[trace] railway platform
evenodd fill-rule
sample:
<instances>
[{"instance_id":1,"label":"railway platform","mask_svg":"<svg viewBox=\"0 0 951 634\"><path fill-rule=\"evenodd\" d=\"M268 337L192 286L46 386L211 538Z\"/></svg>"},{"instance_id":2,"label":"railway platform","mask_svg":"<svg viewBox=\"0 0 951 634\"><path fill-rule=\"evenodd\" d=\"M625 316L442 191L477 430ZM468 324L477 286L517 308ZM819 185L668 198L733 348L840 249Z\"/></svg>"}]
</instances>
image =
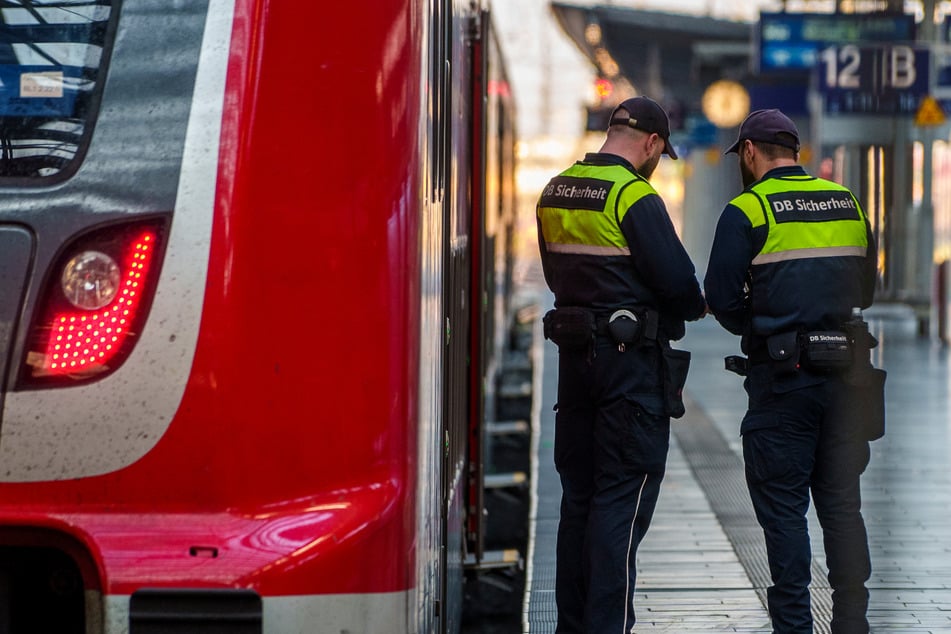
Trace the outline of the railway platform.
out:
<instances>
[{"instance_id":1,"label":"railway platform","mask_svg":"<svg viewBox=\"0 0 951 634\"><path fill-rule=\"evenodd\" d=\"M747 405L740 377L723 370L723 356L738 353L739 342L709 317L687 325L687 336L674 347L692 351L691 368L686 387L687 414L673 423L668 467L653 523L639 550L635 633L672 632L771 632L765 601L769 577L761 530L755 520L744 481L739 423ZM864 515L869 535L873 569L869 618L873 634L951 633L951 354L948 347L918 337L915 314L901 306L875 305L864 314L881 345L873 351L875 366L886 368L886 436L871 445L872 459L862 481ZM554 412L557 375L557 349L538 334L535 340L536 396L533 413L534 438L533 491L522 631L534 634L555 632L554 569L560 486L553 464ZM810 532L813 550L813 606L816 633L827 634L831 605L820 530L814 513L810 510ZM539 290L542 314L551 295Z\"/></svg>"}]
</instances>

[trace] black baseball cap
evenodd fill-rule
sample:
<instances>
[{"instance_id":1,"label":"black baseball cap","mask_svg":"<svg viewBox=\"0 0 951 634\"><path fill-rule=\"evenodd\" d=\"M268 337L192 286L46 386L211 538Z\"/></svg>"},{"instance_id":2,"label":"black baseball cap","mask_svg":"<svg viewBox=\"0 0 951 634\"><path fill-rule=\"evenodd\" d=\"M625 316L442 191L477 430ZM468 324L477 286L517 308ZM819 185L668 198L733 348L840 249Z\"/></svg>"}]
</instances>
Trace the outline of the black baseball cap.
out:
<instances>
[{"instance_id":1,"label":"black baseball cap","mask_svg":"<svg viewBox=\"0 0 951 634\"><path fill-rule=\"evenodd\" d=\"M626 125L645 132L658 134L664 141L664 152L672 159L678 158L669 140L670 134L669 120L666 112L658 103L647 97L640 96L625 100L614 109L608 125ZM627 118L620 113L622 109L628 113Z\"/></svg>"},{"instance_id":2,"label":"black baseball cap","mask_svg":"<svg viewBox=\"0 0 951 634\"><path fill-rule=\"evenodd\" d=\"M748 140L773 144L786 147L798 152L800 148L800 140L797 128L793 121L778 109L761 109L749 114L740 126L737 140L730 148L726 150L725 154L737 152L743 140Z\"/></svg>"}]
</instances>

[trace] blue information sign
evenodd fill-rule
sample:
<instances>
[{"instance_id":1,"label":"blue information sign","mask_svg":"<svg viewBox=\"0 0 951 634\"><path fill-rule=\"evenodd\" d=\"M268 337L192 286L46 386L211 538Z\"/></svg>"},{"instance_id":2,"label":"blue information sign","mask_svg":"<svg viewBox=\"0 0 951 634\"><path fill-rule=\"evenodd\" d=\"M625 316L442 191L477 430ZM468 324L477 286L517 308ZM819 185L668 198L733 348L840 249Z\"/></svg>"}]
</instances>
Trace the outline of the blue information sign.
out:
<instances>
[{"instance_id":1,"label":"blue information sign","mask_svg":"<svg viewBox=\"0 0 951 634\"><path fill-rule=\"evenodd\" d=\"M816 79L817 89L825 97L825 110L830 113L857 114L915 114L919 107L921 98L928 94L930 86L930 53L928 49L901 44L883 44L875 46L860 46L853 44L827 46L819 52Z\"/></svg>"},{"instance_id":2,"label":"blue information sign","mask_svg":"<svg viewBox=\"0 0 951 634\"><path fill-rule=\"evenodd\" d=\"M913 42L916 36L914 16L902 14L851 14L761 13L757 32L759 49L759 72L764 73L800 72L804 74L810 72L818 62L819 52L831 44L885 42Z\"/></svg>"}]
</instances>

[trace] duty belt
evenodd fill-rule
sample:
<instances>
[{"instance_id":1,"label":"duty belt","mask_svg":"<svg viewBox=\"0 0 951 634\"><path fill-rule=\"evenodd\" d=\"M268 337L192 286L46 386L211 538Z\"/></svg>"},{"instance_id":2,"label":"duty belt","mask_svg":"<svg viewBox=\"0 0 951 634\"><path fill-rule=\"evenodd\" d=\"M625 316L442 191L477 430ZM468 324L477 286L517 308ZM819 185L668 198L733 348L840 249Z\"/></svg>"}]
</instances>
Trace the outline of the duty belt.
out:
<instances>
[{"instance_id":1,"label":"duty belt","mask_svg":"<svg viewBox=\"0 0 951 634\"><path fill-rule=\"evenodd\" d=\"M599 314L587 308L575 307L562 307L548 312L544 317L544 336L553 341L561 348L573 349L586 348L593 344L596 336L607 336L620 345L645 340L656 341L658 337L659 313L654 309L643 307L622 308L609 314Z\"/></svg>"}]
</instances>

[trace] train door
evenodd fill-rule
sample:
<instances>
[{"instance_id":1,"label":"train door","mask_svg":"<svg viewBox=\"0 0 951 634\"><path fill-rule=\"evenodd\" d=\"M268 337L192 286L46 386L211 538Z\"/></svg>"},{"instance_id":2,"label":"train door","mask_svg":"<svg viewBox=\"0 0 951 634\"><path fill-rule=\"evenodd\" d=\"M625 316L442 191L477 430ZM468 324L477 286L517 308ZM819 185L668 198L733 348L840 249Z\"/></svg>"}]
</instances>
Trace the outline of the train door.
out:
<instances>
[{"instance_id":1,"label":"train door","mask_svg":"<svg viewBox=\"0 0 951 634\"><path fill-rule=\"evenodd\" d=\"M491 162L496 171L513 168L514 137L510 128L510 102L490 101L490 72L501 73L500 67L492 71L490 64L502 65L497 42L491 39L489 12L445 0L430 0L432 65L430 103L432 117L430 147L433 164L433 199L441 219L442 261L442 408L437 438L439 455L434 466L438 471L440 519L438 578L436 585L440 631L458 632L464 617L461 598L466 596L467 572L471 566L479 574L486 554L485 485L486 424L502 334L507 328L505 312L509 306L497 295L512 291L508 283L497 289L497 276L510 276L510 269L500 270L494 234L507 235L507 229L492 224L498 225L512 220L499 203L490 206L487 169ZM491 151L510 158L492 161ZM501 178L497 175L494 186L498 189ZM508 248L507 239L498 248Z\"/></svg>"},{"instance_id":2,"label":"train door","mask_svg":"<svg viewBox=\"0 0 951 634\"><path fill-rule=\"evenodd\" d=\"M465 75L462 70L463 52L460 40L454 37L461 23L455 12L452 0L430 0L430 53L432 61L430 83L431 135L430 139L432 194L432 202L440 216L442 253L441 333L442 355L442 404L433 451L438 452L433 463L439 473L431 475L433 484L438 484L438 492L433 501L439 506L437 578L434 583L436 619L441 632L458 631L461 612L458 599L461 595L461 524L464 513L459 482L462 476L465 437L455 429L465 418L467 403L466 369L469 245L468 211L461 196L460 167L466 164L465 141L459 131L467 127L460 114L467 95L460 94L458 83Z\"/></svg>"},{"instance_id":3,"label":"train door","mask_svg":"<svg viewBox=\"0 0 951 634\"><path fill-rule=\"evenodd\" d=\"M470 408L471 314L473 297L472 272L477 235L473 230L473 188L471 166L474 160L471 134L473 94L470 74L473 69L472 15L450 11L451 17L447 24L448 83L451 87L445 96L448 109L446 137L452 159L446 166L447 174L446 205L444 215L445 254L444 307L446 318L446 359L443 428L445 442L443 458L444 586L447 597L442 601L444 631L458 631L461 619L461 605L457 598L462 596L464 546L463 527L466 515L467 429Z\"/></svg>"},{"instance_id":4,"label":"train door","mask_svg":"<svg viewBox=\"0 0 951 634\"><path fill-rule=\"evenodd\" d=\"M486 252L485 198L486 137L493 132L486 128L488 12L473 12L456 16L450 27L455 48L451 52L451 125L447 132L454 163L448 165L447 207L445 211L446 261L445 307L447 322L444 425L445 451L443 464L445 553L444 565L446 597L463 597L463 561L482 561L484 550L484 461L485 385L490 383L487 342L488 272L495 265ZM455 631L462 617L460 602L446 600L443 623L447 631Z\"/></svg>"},{"instance_id":5,"label":"train door","mask_svg":"<svg viewBox=\"0 0 951 634\"><path fill-rule=\"evenodd\" d=\"M502 418L514 412L504 404L512 399L500 397L514 386L505 378L519 354L510 354L505 342L515 329L508 293L512 292L509 254L511 245L507 239L515 219L513 209L504 199L506 188L511 186L514 147L513 112L499 44L492 29L491 13L487 9L470 19L468 34L470 99L469 200L469 310L467 456L465 464L465 583L464 620L513 623L512 616L520 613L520 561L525 542L519 537L527 523L528 442L530 438L526 415L512 421ZM514 400L525 400L520 393Z\"/></svg>"},{"instance_id":6,"label":"train door","mask_svg":"<svg viewBox=\"0 0 951 634\"><path fill-rule=\"evenodd\" d=\"M484 554L484 464L483 455L484 445L485 401L483 397L483 387L486 374L487 319L485 314L487 294L486 284L487 272L492 270L492 262L488 260L485 218L486 204L486 148L487 144L486 111L488 61L485 48L489 25L488 12L484 11L470 28L471 46L471 125L470 198L471 202L470 229L471 255L469 281L471 291L468 383L469 403L466 429L468 467L466 476L467 506L470 512L466 518L466 532L467 552L480 562Z\"/></svg>"}]
</instances>

